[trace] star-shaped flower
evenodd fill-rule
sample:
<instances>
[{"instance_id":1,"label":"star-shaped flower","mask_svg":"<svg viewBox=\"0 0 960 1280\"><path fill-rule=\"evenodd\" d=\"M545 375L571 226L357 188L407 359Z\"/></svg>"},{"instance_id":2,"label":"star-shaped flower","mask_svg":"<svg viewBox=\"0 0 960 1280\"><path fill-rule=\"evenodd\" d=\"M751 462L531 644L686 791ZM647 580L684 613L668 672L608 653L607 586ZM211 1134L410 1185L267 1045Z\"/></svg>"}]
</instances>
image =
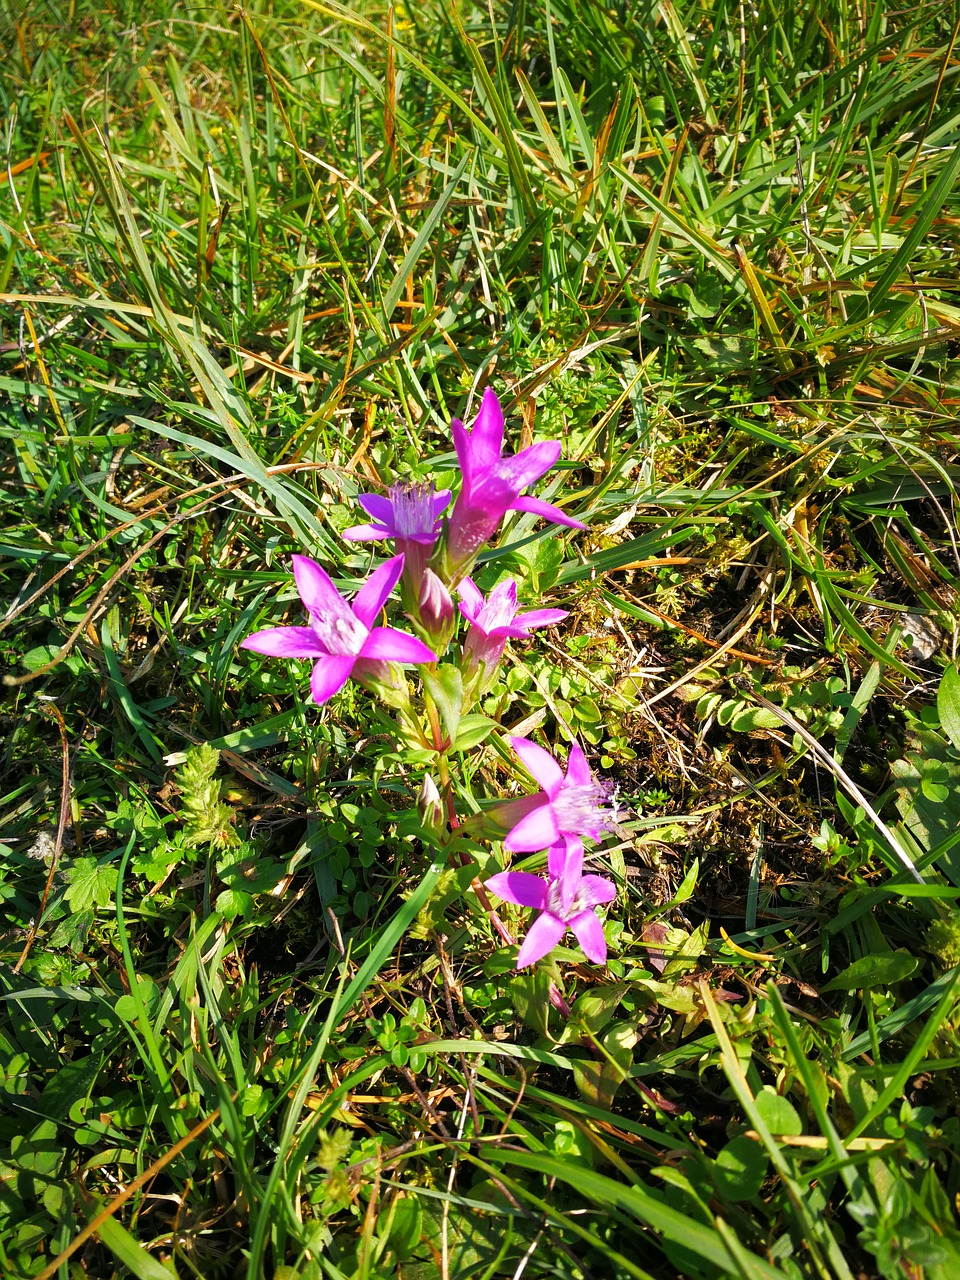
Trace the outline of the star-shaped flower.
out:
<instances>
[{"instance_id":1,"label":"star-shaped flower","mask_svg":"<svg viewBox=\"0 0 960 1280\"><path fill-rule=\"evenodd\" d=\"M391 485L388 498L373 494L361 494L358 499L361 506L372 518L371 522L346 529L343 534L344 539L360 541L392 539L395 551L404 555L403 585L404 605L415 617L427 565L440 532L440 516L450 502L451 490L435 493L431 482L414 482Z\"/></svg>"},{"instance_id":2,"label":"star-shaped flower","mask_svg":"<svg viewBox=\"0 0 960 1280\"><path fill-rule=\"evenodd\" d=\"M457 587L461 598L459 611L471 623L464 645L466 673L470 674L484 664L486 677L491 677L502 656L508 638L525 638L533 629L557 623L569 615L565 611L551 608L518 612L517 585L512 578L499 583L492 589L486 600L470 578L464 578Z\"/></svg>"},{"instance_id":3,"label":"star-shaped flower","mask_svg":"<svg viewBox=\"0 0 960 1280\"><path fill-rule=\"evenodd\" d=\"M403 570L404 558L402 553L385 562L374 571L357 593L351 606L340 594L323 568L305 555L293 555L293 568L297 589L309 616L309 625L272 628L254 633L241 642L241 647L271 656L315 659L311 680L311 696L318 705L328 700L344 686L358 662L430 663L436 660L436 655L415 637L391 627L378 627L374 624L384 603L395 587Z\"/></svg>"},{"instance_id":4,"label":"star-shaped flower","mask_svg":"<svg viewBox=\"0 0 960 1280\"><path fill-rule=\"evenodd\" d=\"M459 419L453 420L451 426L456 452L463 476L462 487L450 515L447 560L453 581L469 567L479 549L495 532L507 511L514 510L534 513L553 522L580 529L587 527L568 516L556 506L535 498L521 496L521 491L532 484L554 466L561 453L561 442L551 441L535 444L512 457L503 458L504 419L499 400L489 387L484 393L479 412L471 430L467 431Z\"/></svg>"},{"instance_id":5,"label":"star-shaped flower","mask_svg":"<svg viewBox=\"0 0 960 1280\"><path fill-rule=\"evenodd\" d=\"M581 846L581 837L586 835L596 840L611 821L611 813L603 806L607 789L593 777L582 750L575 741L570 747L566 776L557 762L547 751L528 739L513 736L510 741L512 747L530 773L543 789L536 796L528 797L524 813L504 838L504 847L513 852L533 852L559 844L571 851Z\"/></svg>"},{"instance_id":6,"label":"star-shaped flower","mask_svg":"<svg viewBox=\"0 0 960 1280\"><path fill-rule=\"evenodd\" d=\"M571 848L568 844L556 844L548 850L548 874L546 879L529 873L512 871L499 873L486 881L486 887L505 900L521 906L536 908L541 913L531 926L518 954L517 969L524 968L545 956L562 940L568 928L573 931L587 958L598 964L606 963L607 948L602 926L594 907L612 901L616 895L615 885L604 877L583 874L583 849L578 840Z\"/></svg>"}]
</instances>

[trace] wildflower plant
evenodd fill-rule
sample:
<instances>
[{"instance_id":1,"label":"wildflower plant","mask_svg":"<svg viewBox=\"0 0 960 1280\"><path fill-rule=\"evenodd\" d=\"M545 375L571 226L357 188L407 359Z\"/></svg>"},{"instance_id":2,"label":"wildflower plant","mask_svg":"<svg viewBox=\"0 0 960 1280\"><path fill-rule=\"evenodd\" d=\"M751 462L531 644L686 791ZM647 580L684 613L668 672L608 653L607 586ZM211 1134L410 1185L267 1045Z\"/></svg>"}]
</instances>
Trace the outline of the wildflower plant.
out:
<instances>
[{"instance_id":1,"label":"wildflower plant","mask_svg":"<svg viewBox=\"0 0 960 1280\"><path fill-rule=\"evenodd\" d=\"M488 894L539 912L518 952L518 969L544 959L570 929L590 961L603 965L608 950L596 908L612 903L617 889L608 878L584 872L584 839L598 841L610 819L605 787L593 775L579 743L571 742L565 769L547 750L525 737L510 737L509 748L541 789L531 794L507 799L474 795L453 757L481 744L498 726L474 708L496 676L508 642L564 621L566 610L521 605L516 580L503 579L485 596L470 576L479 555L511 511L523 511L574 530L586 527L558 507L523 493L557 463L562 449L558 441L536 443L514 456L504 456L504 418L497 395L488 388L470 431L455 419L451 430L463 478L459 492L437 491L429 480L393 485L386 496L364 493L357 500L370 520L349 527L343 535L347 541L390 542L395 554L375 568L350 603L341 595L325 570L306 555L293 556L294 577L307 622L257 631L242 642L243 647L268 656L312 660L311 695L314 703L325 704L352 678L396 713L397 738L425 768L418 807L421 837L461 867L471 864L462 836L500 842L504 856L538 854L546 858L546 880L528 871L502 870L485 881L472 878L472 889L501 939L512 943L512 935L495 911ZM402 608L414 633L382 623L381 615L398 587Z\"/></svg>"}]
</instances>

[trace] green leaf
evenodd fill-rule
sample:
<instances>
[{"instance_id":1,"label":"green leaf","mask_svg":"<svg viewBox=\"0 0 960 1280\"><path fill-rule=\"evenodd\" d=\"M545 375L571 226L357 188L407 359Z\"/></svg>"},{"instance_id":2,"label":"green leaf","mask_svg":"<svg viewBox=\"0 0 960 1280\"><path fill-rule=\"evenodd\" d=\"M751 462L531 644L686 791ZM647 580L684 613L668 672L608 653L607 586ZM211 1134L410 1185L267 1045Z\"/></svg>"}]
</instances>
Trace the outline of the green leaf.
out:
<instances>
[{"instance_id":1,"label":"green leaf","mask_svg":"<svg viewBox=\"0 0 960 1280\"><path fill-rule=\"evenodd\" d=\"M510 995L516 1016L532 1030L541 1035L546 1035L548 1031L549 993L552 976L549 970L553 967L550 963L546 965L538 965L523 972L514 974L509 983Z\"/></svg>"},{"instance_id":2,"label":"green leaf","mask_svg":"<svg viewBox=\"0 0 960 1280\"><path fill-rule=\"evenodd\" d=\"M459 751L465 751L480 744L494 729L498 727L497 722L488 717L478 713L473 713L462 717L459 724L456 738L453 744L453 748Z\"/></svg>"},{"instance_id":3,"label":"green leaf","mask_svg":"<svg viewBox=\"0 0 960 1280\"><path fill-rule=\"evenodd\" d=\"M755 1140L744 1134L733 1139L718 1153L713 1170L714 1180L718 1190L729 1200L736 1202L751 1200L759 1193L766 1176L769 1162L763 1147Z\"/></svg>"},{"instance_id":4,"label":"green leaf","mask_svg":"<svg viewBox=\"0 0 960 1280\"><path fill-rule=\"evenodd\" d=\"M755 1097L756 1106L771 1133L777 1135L795 1136L802 1134L802 1122L800 1116L790 1102L769 1086L764 1086Z\"/></svg>"},{"instance_id":5,"label":"green leaf","mask_svg":"<svg viewBox=\"0 0 960 1280\"><path fill-rule=\"evenodd\" d=\"M29 650L21 656L20 661L26 670L32 672L46 665L55 659L60 650L59 646L50 644L36 647ZM70 654L64 661L64 665L72 674L79 675L83 668L83 660L76 654Z\"/></svg>"},{"instance_id":6,"label":"green leaf","mask_svg":"<svg viewBox=\"0 0 960 1280\"><path fill-rule=\"evenodd\" d=\"M402 1263L414 1253L420 1243L423 1232L423 1213L419 1199L414 1195L404 1195L393 1202L389 1233L389 1245Z\"/></svg>"},{"instance_id":7,"label":"green leaf","mask_svg":"<svg viewBox=\"0 0 960 1280\"><path fill-rule=\"evenodd\" d=\"M55 949L63 948L76 952L82 950L86 943L89 932L94 920L94 912L90 909L66 915L57 925L50 939L50 946Z\"/></svg>"},{"instance_id":8,"label":"green leaf","mask_svg":"<svg viewBox=\"0 0 960 1280\"><path fill-rule=\"evenodd\" d=\"M52 1119L64 1119L69 1113L70 1107L77 1101L88 1096L98 1075L103 1062L102 1054L91 1053L68 1063L55 1073L45 1086L36 1104L37 1110Z\"/></svg>"},{"instance_id":9,"label":"green leaf","mask_svg":"<svg viewBox=\"0 0 960 1280\"><path fill-rule=\"evenodd\" d=\"M593 1147L581 1128L567 1120L561 1119L556 1121L553 1134L548 1139L549 1148L559 1158L568 1160L587 1168L593 1168Z\"/></svg>"},{"instance_id":10,"label":"green leaf","mask_svg":"<svg viewBox=\"0 0 960 1280\"><path fill-rule=\"evenodd\" d=\"M611 1107L618 1089L627 1076L633 1061L633 1049L638 1037L635 1024L631 1022L614 1023L600 1041L605 1052L604 1058L574 1062L573 1073L577 1086L584 1098L593 1105L606 1109Z\"/></svg>"},{"instance_id":11,"label":"green leaf","mask_svg":"<svg viewBox=\"0 0 960 1280\"><path fill-rule=\"evenodd\" d=\"M821 989L824 993L834 990L850 990L890 985L903 980L912 974L918 966L920 960L902 949L893 952L869 954L854 961Z\"/></svg>"},{"instance_id":12,"label":"green leaf","mask_svg":"<svg viewBox=\"0 0 960 1280\"><path fill-rule=\"evenodd\" d=\"M244 919L248 919L253 915L254 903L252 896L245 892L231 889L227 889L220 893L216 900L215 909L228 920L239 916Z\"/></svg>"},{"instance_id":13,"label":"green leaf","mask_svg":"<svg viewBox=\"0 0 960 1280\"><path fill-rule=\"evenodd\" d=\"M263 1086L256 1084L250 1084L244 1090L240 1100L240 1114L246 1118L256 1114L262 1103L264 1092Z\"/></svg>"},{"instance_id":14,"label":"green leaf","mask_svg":"<svg viewBox=\"0 0 960 1280\"><path fill-rule=\"evenodd\" d=\"M674 897L667 907L676 907L689 899L696 889L700 866L698 858L694 858L693 862L686 872L683 879ZM680 829L674 839L683 839L687 832Z\"/></svg>"},{"instance_id":15,"label":"green leaf","mask_svg":"<svg viewBox=\"0 0 960 1280\"><path fill-rule=\"evenodd\" d=\"M696 991L694 987L649 979L637 979L636 985L651 993L657 1004L688 1017L692 1016L698 1009L698 1000Z\"/></svg>"},{"instance_id":16,"label":"green leaf","mask_svg":"<svg viewBox=\"0 0 960 1280\"><path fill-rule=\"evenodd\" d=\"M955 663L947 667L942 676L937 696L937 707L942 728L955 749L960 751L960 671Z\"/></svg>"},{"instance_id":17,"label":"green leaf","mask_svg":"<svg viewBox=\"0 0 960 1280\"><path fill-rule=\"evenodd\" d=\"M738 732L749 732L760 729L771 729L781 727L782 719L765 707L747 707L742 710L735 712L729 722L730 728Z\"/></svg>"},{"instance_id":18,"label":"green leaf","mask_svg":"<svg viewBox=\"0 0 960 1280\"><path fill-rule=\"evenodd\" d=\"M274 859L256 856L247 845L228 850L217 862L217 875L227 888L250 894L270 893L278 886L286 873L285 865Z\"/></svg>"},{"instance_id":19,"label":"green leaf","mask_svg":"<svg viewBox=\"0 0 960 1280\"><path fill-rule=\"evenodd\" d=\"M565 1025L558 1041L559 1044L574 1043L581 1037L585 1028L594 1035L598 1035L610 1021L629 989L629 983L617 983L615 984L602 984L584 991L576 1000L572 1009L573 1016Z\"/></svg>"},{"instance_id":20,"label":"green leaf","mask_svg":"<svg viewBox=\"0 0 960 1280\"><path fill-rule=\"evenodd\" d=\"M420 667L421 677L426 690L438 709L443 727L451 743L456 741L458 732L463 704L462 674L458 668L448 662L440 666L434 671L424 666Z\"/></svg>"},{"instance_id":21,"label":"green leaf","mask_svg":"<svg viewBox=\"0 0 960 1280\"><path fill-rule=\"evenodd\" d=\"M138 999L132 994L125 994L118 999L114 1007L116 1014L126 1022L136 1022L142 1008L146 1010L147 1016L153 1018L161 998L160 988L153 978L144 973L137 976L137 991Z\"/></svg>"},{"instance_id":22,"label":"green leaf","mask_svg":"<svg viewBox=\"0 0 960 1280\"><path fill-rule=\"evenodd\" d=\"M515 548L513 553L515 557L529 569L532 577L532 590L538 594L555 583L564 559L564 545L557 537L540 537L537 541Z\"/></svg>"},{"instance_id":23,"label":"green leaf","mask_svg":"<svg viewBox=\"0 0 960 1280\"><path fill-rule=\"evenodd\" d=\"M82 857L75 860L67 872L68 887L65 892L65 897L72 911L82 911L95 906L106 907L111 901L117 884L117 868L109 865L99 865L94 857Z\"/></svg>"},{"instance_id":24,"label":"green leaf","mask_svg":"<svg viewBox=\"0 0 960 1280\"><path fill-rule=\"evenodd\" d=\"M670 957L662 975L664 982L668 982L696 969L700 959L708 945L709 922L705 921L688 935L679 930L671 929L667 940L668 944L675 944L674 948L665 952Z\"/></svg>"}]
</instances>

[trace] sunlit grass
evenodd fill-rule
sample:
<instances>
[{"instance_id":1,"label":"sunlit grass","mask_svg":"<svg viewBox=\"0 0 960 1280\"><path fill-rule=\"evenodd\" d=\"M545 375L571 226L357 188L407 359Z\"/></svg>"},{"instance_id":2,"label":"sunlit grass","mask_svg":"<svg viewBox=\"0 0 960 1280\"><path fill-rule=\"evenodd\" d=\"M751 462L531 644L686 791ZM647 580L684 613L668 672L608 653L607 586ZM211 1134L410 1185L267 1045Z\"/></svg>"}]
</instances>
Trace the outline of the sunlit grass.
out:
<instances>
[{"instance_id":1,"label":"sunlit grass","mask_svg":"<svg viewBox=\"0 0 960 1280\"><path fill-rule=\"evenodd\" d=\"M960 747L957 611L958 58L950 10L725 3L448 5L94 6L4 5L4 182L0 191L0 367L6 684L0 896L5 916L0 1271L26 1276L465 1277L951 1277L960 1269L956 1114ZM509 732L578 740L619 791L620 822L601 855L621 888L606 972L561 947L552 973L574 1010L566 1021L547 1005L548 972L518 975L468 890L477 866L433 866L415 836L417 776L368 698L350 685L322 712L307 701L303 671L239 651L239 640L294 606L288 553L305 549L346 589L366 575L369 553L338 535L356 520L355 495L413 475L458 483L448 421L472 415L487 384L505 401L512 446L562 438L565 459L540 493L591 525L573 539L519 516L480 574L511 570L526 598L570 611L562 631L519 647L482 708ZM497 733L462 765L492 790L511 784ZM220 750L214 781L190 773L195 743ZM223 822L198 837L203 803Z\"/></svg>"}]
</instances>

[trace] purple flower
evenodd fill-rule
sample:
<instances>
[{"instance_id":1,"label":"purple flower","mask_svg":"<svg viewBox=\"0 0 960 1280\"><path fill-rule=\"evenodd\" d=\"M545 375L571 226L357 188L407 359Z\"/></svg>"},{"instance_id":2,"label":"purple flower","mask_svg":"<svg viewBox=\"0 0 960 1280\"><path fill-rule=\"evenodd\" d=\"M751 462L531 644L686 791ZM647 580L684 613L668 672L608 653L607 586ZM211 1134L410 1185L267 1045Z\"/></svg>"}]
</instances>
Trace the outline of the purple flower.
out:
<instances>
[{"instance_id":1,"label":"purple flower","mask_svg":"<svg viewBox=\"0 0 960 1280\"><path fill-rule=\"evenodd\" d=\"M452 491L445 490L435 494L431 483L422 483L399 483L389 487L389 498L373 494L361 494L358 498L359 505L372 517L372 523L352 527L344 531L343 537L348 540L373 540L392 538L400 542L414 542L431 547L439 535L439 517L449 503Z\"/></svg>"},{"instance_id":2,"label":"purple flower","mask_svg":"<svg viewBox=\"0 0 960 1280\"><path fill-rule=\"evenodd\" d=\"M568 928L573 931L587 958L598 964L605 964L607 951L603 928L593 908L613 900L616 895L615 885L608 879L594 875L583 875L583 847L578 841L573 845L555 844L548 850L548 879L524 872L501 872L486 881L486 887L505 900L521 906L536 908L541 912L530 928L518 954L517 969L524 968L545 956L562 940Z\"/></svg>"},{"instance_id":3,"label":"purple flower","mask_svg":"<svg viewBox=\"0 0 960 1280\"><path fill-rule=\"evenodd\" d=\"M493 535L508 510L530 512L557 523L580 529L587 527L568 516L557 507L535 498L520 496L522 490L532 484L554 466L560 456L561 444L557 441L537 443L510 458L502 457L504 426L502 409L495 393L489 387L484 393L480 409L471 431L467 432L460 420L454 419L451 425L454 442L463 477L462 487L451 514L447 558L453 576L469 565L481 546Z\"/></svg>"},{"instance_id":4,"label":"purple flower","mask_svg":"<svg viewBox=\"0 0 960 1280\"><path fill-rule=\"evenodd\" d=\"M418 600L424 571L439 534L439 517L450 502L451 490L434 493L432 482L395 484L389 488L389 498L373 494L361 494L358 499L360 505L372 518L371 522L346 529L342 536L347 540L367 541L390 538L394 540L395 550L405 555L404 584L410 588L405 603L411 608Z\"/></svg>"},{"instance_id":5,"label":"purple flower","mask_svg":"<svg viewBox=\"0 0 960 1280\"><path fill-rule=\"evenodd\" d=\"M436 655L416 638L390 627L373 626L384 603L395 587L403 570L404 556L397 555L378 567L358 591L351 606L338 592L327 573L309 557L293 555L293 570L298 592L309 614L309 626L271 628L254 633L241 642L241 646L269 656L316 659L311 680L311 696L318 705L328 700L344 686L359 661L368 667L374 662L425 663L436 661Z\"/></svg>"},{"instance_id":6,"label":"purple flower","mask_svg":"<svg viewBox=\"0 0 960 1280\"><path fill-rule=\"evenodd\" d=\"M460 612L471 624L464 645L467 673L472 674L483 663L486 677L491 677L502 656L508 638L525 638L533 629L557 623L569 615L564 610L546 609L518 612L517 585L513 579L508 579L496 585L486 599L468 576L457 587L461 597Z\"/></svg>"},{"instance_id":7,"label":"purple flower","mask_svg":"<svg viewBox=\"0 0 960 1280\"><path fill-rule=\"evenodd\" d=\"M530 804L504 838L504 846L512 852L531 852L558 845L565 846L569 852L582 847L580 837L586 835L597 840L603 829L609 825L611 814L602 806L606 798L606 788L593 777L581 748L575 742L570 745L566 776L556 761L547 751L528 739L513 736L510 740L512 748L543 790L535 796L526 798Z\"/></svg>"}]
</instances>

